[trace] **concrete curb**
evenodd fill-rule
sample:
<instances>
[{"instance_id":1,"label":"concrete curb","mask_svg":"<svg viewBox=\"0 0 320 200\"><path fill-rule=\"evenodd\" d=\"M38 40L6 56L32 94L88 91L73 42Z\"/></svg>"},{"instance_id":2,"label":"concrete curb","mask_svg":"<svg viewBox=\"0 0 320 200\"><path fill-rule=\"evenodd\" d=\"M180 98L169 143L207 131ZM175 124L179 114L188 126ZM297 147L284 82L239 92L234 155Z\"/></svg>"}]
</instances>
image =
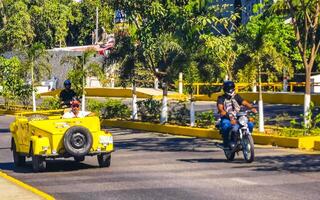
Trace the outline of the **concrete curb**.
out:
<instances>
[{"instance_id":1,"label":"concrete curb","mask_svg":"<svg viewBox=\"0 0 320 200\"><path fill-rule=\"evenodd\" d=\"M156 124L145 122L122 121L116 120L110 120L106 119L101 121L101 125L104 126L116 127L133 129L156 132L187 136L202 138L221 139L219 132L219 130L215 129L194 128L172 125L166 125ZM254 132L253 137L255 143L257 144L278 146L280 147L295 148L311 150L320 150L320 136L289 137L276 136L270 135L262 134Z\"/></svg>"},{"instance_id":2,"label":"concrete curb","mask_svg":"<svg viewBox=\"0 0 320 200\"><path fill-rule=\"evenodd\" d=\"M54 200L56 199L52 196L42 191L27 184L23 182L8 175L7 174L0 171L0 177L1 177L27 190L47 200Z\"/></svg>"}]
</instances>

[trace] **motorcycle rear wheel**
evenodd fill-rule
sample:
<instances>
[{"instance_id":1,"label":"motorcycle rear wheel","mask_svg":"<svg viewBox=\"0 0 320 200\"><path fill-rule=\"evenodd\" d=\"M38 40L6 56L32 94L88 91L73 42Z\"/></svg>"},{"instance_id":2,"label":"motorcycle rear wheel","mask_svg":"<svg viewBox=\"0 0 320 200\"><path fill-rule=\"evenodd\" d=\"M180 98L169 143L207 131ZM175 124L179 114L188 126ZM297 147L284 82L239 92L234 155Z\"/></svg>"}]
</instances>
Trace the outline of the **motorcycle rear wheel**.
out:
<instances>
[{"instance_id":1,"label":"motorcycle rear wheel","mask_svg":"<svg viewBox=\"0 0 320 200\"><path fill-rule=\"evenodd\" d=\"M250 163L254 161L254 144L253 139L251 135L247 135L243 137L242 142L242 149L245 161L248 163Z\"/></svg>"}]
</instances>

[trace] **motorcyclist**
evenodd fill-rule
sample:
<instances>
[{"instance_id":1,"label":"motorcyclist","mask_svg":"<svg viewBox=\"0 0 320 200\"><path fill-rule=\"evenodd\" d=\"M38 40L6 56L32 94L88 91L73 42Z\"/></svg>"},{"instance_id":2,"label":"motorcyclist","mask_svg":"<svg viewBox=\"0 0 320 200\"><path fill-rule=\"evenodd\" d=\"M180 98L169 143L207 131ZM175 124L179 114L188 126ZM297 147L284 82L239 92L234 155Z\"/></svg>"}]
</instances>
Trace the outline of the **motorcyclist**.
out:
<instances>
[{"instance_id":1,"label":"motorcyclist","mask_svg":"<svg viewBox=\"0 0 320 200\"><path fill-rule=\"evenodd\" d=\"M233 81L225 81L223 84L223 88L224 94L218 97L217 102L218 111L220 115L221 119L220 124L220 128L222 133L223 139L223 144L225 148L232 148L234 145L234 139L233 135L238 131L239 127L236 120L236 115L240 110L241 106L244 106L251 110L253 113L257 113L257 110L246 100L242 99L240 95L235 93L235 85ZM251 131L252 133L254 124L252 122L248 122L248 126L250 133ZM230 136L230 130L232 130Z\"/></svg>"},{"instance_id":2,"label":"motorcyclist","mask_svg":"<svg viewBox=\"0 0 320 200\"><path fill-rule=\"evenodd\" d=\"M75 91L71 89L71 81L69 80L65 80L64 83L64 87L66 88L61 91L59 96L61 107L69 107L71 106L70 102L76 97L76 95Z\"/></svg>"}]
</instances>

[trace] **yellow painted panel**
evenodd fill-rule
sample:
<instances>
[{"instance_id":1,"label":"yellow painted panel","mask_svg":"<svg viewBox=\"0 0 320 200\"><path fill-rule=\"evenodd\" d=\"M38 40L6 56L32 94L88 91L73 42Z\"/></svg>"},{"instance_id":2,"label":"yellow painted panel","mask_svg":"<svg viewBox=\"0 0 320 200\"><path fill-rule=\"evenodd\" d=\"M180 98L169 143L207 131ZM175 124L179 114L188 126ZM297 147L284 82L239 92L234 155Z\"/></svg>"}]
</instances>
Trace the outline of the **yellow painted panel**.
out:
<instances>
[{"instance_id":1,"label":"yellow painted panel","mask_svg":"<svg viewBox=\"0 0 320 200\"><path fill-rule=\"evenodd\" d=\"M304 94L302 93L263 93L263 99L264 103L277 104L298 104L302 105L304 101ZM199 101L216 101L218 97L222 93L215 93L210 96L210 97L206 95L199 95L195 96L196 100ZM258 93L248 92L240 92L241 97L250 101L258 100ZM311 99L314 103L315 105L320 106L320 95L318 94L313 94L312 96L311 94Z\"/></svg>"}]
</instances>

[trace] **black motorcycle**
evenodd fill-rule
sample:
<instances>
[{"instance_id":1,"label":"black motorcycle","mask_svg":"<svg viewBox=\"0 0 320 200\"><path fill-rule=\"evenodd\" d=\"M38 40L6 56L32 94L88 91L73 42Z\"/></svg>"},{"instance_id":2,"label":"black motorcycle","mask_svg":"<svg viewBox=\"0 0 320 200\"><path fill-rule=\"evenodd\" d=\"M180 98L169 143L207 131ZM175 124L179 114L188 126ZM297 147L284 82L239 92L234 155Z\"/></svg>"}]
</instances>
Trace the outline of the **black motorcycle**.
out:
<instances>
[{"instance_id":1,"label":"black motorcycle","mask_svg":"<svg viewBox=\"0 0 320 200\"><path fill-rule=\"evenodd\" d=\"M245 112L241 112L236 115L235 118L239 127L238 131L235 133L230 133L228 134L235 138L233 138L234 145L231 146L233 147L228 148L224 148L222 144L217 144L217 146L223 149L226 157L228 161L233 161L237 152L237 156L241 150L243 153L244 158L246 162L250 163L254 161L254 142L252 137L252 133L250 132L248 127L249 117L249 112L247 111Z\"/></svg>"}]
</instances>

